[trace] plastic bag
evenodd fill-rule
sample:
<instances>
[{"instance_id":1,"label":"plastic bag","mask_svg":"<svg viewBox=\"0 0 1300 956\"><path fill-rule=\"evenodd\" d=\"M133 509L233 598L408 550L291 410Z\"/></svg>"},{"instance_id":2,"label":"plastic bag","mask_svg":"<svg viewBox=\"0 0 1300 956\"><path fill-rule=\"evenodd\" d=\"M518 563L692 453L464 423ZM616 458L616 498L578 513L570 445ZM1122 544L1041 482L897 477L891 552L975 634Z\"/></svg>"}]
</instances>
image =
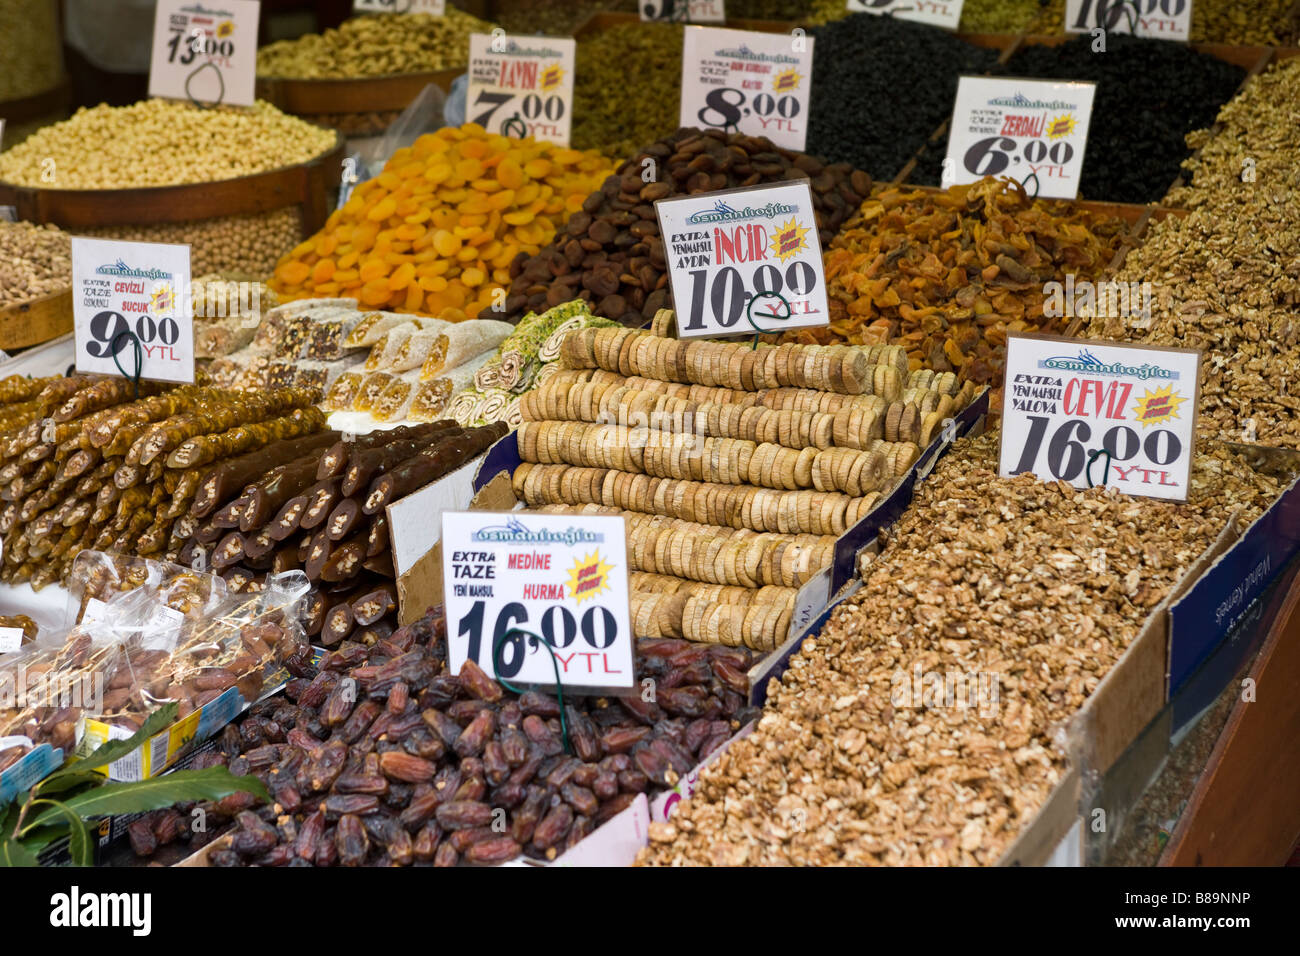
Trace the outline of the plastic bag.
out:
<instances>
[{"instance_id":1,"label":"plastic bag","mask_svg":"<svg viewBox=\"0 0 1300 956\"><path fill-rule=\"evenodd\" d=\"M357 141L357 152L370 170L380 170L398 149L410 146L421 135L435 131L443 126L444 108L446 94L434 84L428 84L389 126L381 136L373 139Z\"/></svg>"}]
</instances>

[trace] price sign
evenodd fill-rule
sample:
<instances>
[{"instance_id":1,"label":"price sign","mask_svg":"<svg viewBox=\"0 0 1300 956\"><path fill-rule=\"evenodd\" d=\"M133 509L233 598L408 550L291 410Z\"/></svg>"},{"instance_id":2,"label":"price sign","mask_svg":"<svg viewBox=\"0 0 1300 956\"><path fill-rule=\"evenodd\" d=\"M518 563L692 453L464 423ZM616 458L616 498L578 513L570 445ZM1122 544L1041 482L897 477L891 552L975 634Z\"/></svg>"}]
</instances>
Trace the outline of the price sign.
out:
<instances>
[{"instance_id":1,"label":"price sign","mask_svg":"<svg viewBox=\"0 0 1300 956\"><path fill-rule=\"evenodd\" d=\"M490 132L517 137L529 136L567 147L570 138L576 41L571 38L513 37L497 30L492 35L472 34L470 38L470 59L468 70L467 117Z\"/></svg>"},{"instance_id":2,"label":"price sign","mask_svg":"<svg viewBox=\"0 0 1300 956\"><path fill-rule=\"evenodd\" d=\"M1065 15L1065 30L1071 33L1086 33L1098 28L1117 33L1131 33L1143 37L1189 42L1192 16L1192 0L1066 0Z\"/></svg>"},{"instance_id":3,"label":"price sign","mask_svg":"<svg viewBox=\"0 0 1300 956\"><path fill-rule=\"evenodd\" d=\"M1200 352L1191 349L1159 348L1048 336L1008 334L999 475L1007 477L1030 471L1044 480L1064 480L1079 489L1106 483L1128 494L1185 501L1193 454L1198 403Z\"/></svg>"},{"instance_id":4,"label":"price sign","mask_svg":"<svg viewBox=\"0 0 1300 956\"><path fill-rule=\"evenodd\" d=\"M135 373L138 356L141 379L193 383L194 379L194 355L190 295L190 251L187 245L130 242L73 237L71 243L76 367L78 371L122 375Z\"/></svg>"},{"instance_id":5,"label":"price sign","mask_svg":"<svg viewBox=\"0 0 1300 956\"><path fill-rule=\"evenodd\" d=\"M445 14L446 0L354 0L353 7L354 13L426 13L432 15L441 16Z\"/></svg>"},{"instance_id":6,"label":"price sign","mask_svg":"<svg viewBox=\"0 0 1300 956\"><path fill-rule=\"evenodd\" d=\"M156 8L148 92L150 96L249 106L253 104L260 1L255 0L160 0Z\"/></svg>"},{"instance_id":7,"label":"price sign","mask_svg":"<svg viewBox=\"0 0 1300 956\"><path fill-rule=\"evenodd\" d=\"M814 39L803 35L773 34L705 27L688 27L684 32L680 113L680 126L710 127L770 138L776 145L799 151L804 149L807 131Z\"/></svg>"},{"instance_id":8,"label":"price sign","mask_svg":"<svg viewBox=\"0 0 1300 956\"><path fill-rule=\"evenodd\" d=\"M548 515L527 513L445 512L441 515L444 592L451 673L458 673L466 660L472 659L487 673L513 682L554 686L557 665L563 687L626 688L634 686L632 633L629 608L625 521L620 517Z\"/></svg>"},{"instance_id":9,"label":"price sign","mask_svg":"<svg viewBox=\"0 0 1300 956\"><path fill-rule=\"evenodd\" d=\"M964 0L848 0L847 9L851 12L863 12L884 15L931 24L953 31L957 30Z\"/></svg>"},{"instance_id":10,"label":"price sign","mask_svg":"<svg viewBox=\"0 0 1300 956\"><path fill-rule=\"evenodd\" d=\"M1077 196L1095 88L1094 83L962 76L959 80L943 174L943 186L975 182L986 176L1010 176L1023 184L1031 196L1072 199Z\"/></svg>"},{"instance_id":11,"label":"price sign","mask_svg":"<svg viewBox=\"0 0 1300 956\"><path fill-rule=\"evenodd\" d=\"M667 258L679 337L686 337L773 332L828 324L829 316L821 251L810 188L806 180L775 185L727 190L657 201L656 211Z\"/></svg>"},{"instance_id":12,"label":"price sign","mask_svg":"<svg viewBox=\"0 0 1300 956\"><path fill-rule=\"evenodd\" d=\"M725 0L639 0L638 9L642 21L662 21L692 23L725 22Z\"/></svg>"}]
</instances>

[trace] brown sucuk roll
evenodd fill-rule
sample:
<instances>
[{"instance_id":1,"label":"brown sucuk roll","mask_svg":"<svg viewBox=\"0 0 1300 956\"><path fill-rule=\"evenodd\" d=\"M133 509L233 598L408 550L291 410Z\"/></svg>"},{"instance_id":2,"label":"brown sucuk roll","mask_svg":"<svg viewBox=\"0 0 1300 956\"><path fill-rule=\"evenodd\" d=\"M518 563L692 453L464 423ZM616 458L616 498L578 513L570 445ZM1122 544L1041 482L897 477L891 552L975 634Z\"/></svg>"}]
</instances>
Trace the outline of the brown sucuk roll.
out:
<instances>
[{"instance_id":1,"label":"brown sucuk roll","mask_svg":"<svg viewBox=\"0 0 1300 956\"><path fill-rule=\"evenodd\" d=\"M351 602L354 621L361 626L369 626L397 608L397 597L395 584L385 581L372 588L363 589Z\"/></svg>"},{"instance_id":2,"label":"brown sucuk roll","mask_svg":"<svg viewBox=\"0 0 1300 956\"><path fill-rule=\"evenodd\" d=\"M362 517L360 504L356 498L345 498L337 504L331 512L326 523L326 530L331 540L338 541L348 536L356 527Z\"/></svg>"},{"instance_id":3,"label":"brown sucuk roll","mask_svg":"<svg viewBox=\"0 0 1300 956\"><path fill-rule=\"evenodd\" d=\"M217 546L212 556L212 567L218 571L232 566L240 562L244 556L244 543L243 536L238 532L231 532L224 537Z\"/></svg>"},{"instance_id":4,"label":"brown sucuk roll","mask_svg":"<svg viewBox=\"0 0 1300 956\"><path fill-rule=\"evenodd\" d=\"M330 555L331 545L326 533L323 529L312 536L303 559L304 570L309 580L314 582L321 580L321 571Z\"/></svg>"},{"instance_id":5,"label":"brown sucuk roll","mask_svg":"<svg viewBox=\"0 0 1300 956\"><path fill-rule=\"evenodd\" d=\"M440 420L412 426L400 426L393 429L376 431L363 435L350 436L348 440L339 440L333 443L320 459L317 474L317 480L324 480L342 475L351 457L363 451L396 441L419 438L449 427L457 427L453 420Z\"/></svg>"},{"instance_id":6,"label":"brown sucuk roll","mask_svg":"<svg viewBox=\"0 0 1300 956\"><path fill-rule=\"evenodd\" d=\"M270 535L274 541L284 541L300 529L302 517L308 505L308 496L300 495L287 501L268 527Z\"/></svg>"},{"instance_id":7,"label":"brown sucuk roll","mask_svg":"<svg viewBox=\"0 0 1300 956\"><path fill-rule=\"evenodd\" d=\"M389 538L387 517L384 512L379 512L373 516L367 532L368 542L366 554L367 558L374 558L388 551L390 543Z\"/></svg>"},{"instance_id":8,"label":"brown sucuk roll","mask_svg":"<svg viewBox=\"0 0 1300 956\"><path fill-rule=\"evenodd\" d=\"M398 465L447 436L461 432L460 427L453 423L450 427L432 432L425 438L391 442L375 448L365 450L350 456L342 478L341 491L344 496L349 496L369 485L373 479Z\"/></svg>"},{"instance_id":9,"label":"brown sucuk roll","mask_svg":"<svg viewBox=\"0 0 1300 956\"><path fill-rule=\"evenodd\" d=\"M318 589L311 589L304 600L303 610L300 619L307 637L314 637L320 633L327 609L327 595Z\"/></svg>"},{"instance_id":10,"label":"brown sucuk roll","mask_svg":"<svg viewBox=\"0 0 1300 956\"><path fill-rule=\"evenodd\" d=\"M242 490L249 484L263 477L278 463L304 456L336 441L340 435L337 431L324 431L310 435L279 442L265 448L245 454L213 467L203 474L190 511L197 517L204 517Z\"/></svg>"},{"instance_id":11,"label":"brown sucuk roll","mask_svg":"<svg viewBox=\"0 0 1300 956\"><path fill-rule=\"evenodd\" d=\"M361 566L366 570L385 579L396 579L396 573L393 562L391 549L375 556L367 558Z\"/></svg>"},{"instance_id":12,"label":"brown sucuk roll","mask_svg":"<svg viewBox=\"0 0 1300 956\"><path fill-rule=\"evenodd\" d=\"M300 527L305 530L312 530L323 524L336 503L341 498L340 489L340 479L336 478L318 482L306 491L307 504L300 522Z\"/></svg>"},{"instance_id":13,"label":"brown sucuk roll","mask_svg":"<svg viewBox=\"0 0 1300 956\"><path fill-rule=\"evenodd\" d=\"M333 583L349 581L359 573L366 558L367 537L362 533L335 547L321 568L320 579Z\"/></svg>"},{"instance_id":14,"label":"brown sucuk roll","mask_svg":"<svg viewBox=\"0 0 1300 956\"><path fill-rule=\"evenodd\" d=\"M226 529L238 529L240 525L240 517L244 507L248 501L248 496L241 496L218 510L210 519L210 523L217 528Z\"/></svg>"},{"instance_id":15,"label":"brown sucuk roll","mask_svg":"<svg viewBox=\"0 0 1300 956\"><path fill-rule=\"evenodd\" d=\"M301 569L301 562L297 557L297 546L287 545L279 548L273 554L269 570L270 574L280 574L288 571Z\"/></svg>"},{"instance_id":16,"label":"brown sucuk roll","mask_svg":"<svg viewBox=\"0 0 1300 956\"><path fill-rule=\"evenodd\" d=\"M336 645L353 632L355 622L351 599L353 595L352 591L323 596L328 609L324 613L319 635L320 642L327 647Z\"/></svg>"},{"instance_id":17,"label":"brown sucuk roll","mask_svg":"<svg viewBox=\"0 0 1300 956\"><path fill-rule=\"evenodd\" d=\"M278 543L270 534L270 528L264 527L259 530L244 534L244 554L246 559L251 562L259 562L270 557L275 550Z\"/></svg>"},{"instance_id":18,"label":"brown sucuk roll","mask_svg":"<svg viewBox=\"0 0 1300 956\"><path fill-rule=\"evenodd\" d=\"M375 479L366 495L363 510L368 515L375 514L388 504L437 479L478 456L506 433L507 427L502 421L490 425L472 429L461 435L443 440L431 448L425 450L397 469Z\"/></svg>"},{"instance_id":19,"label":"brown sucuk roll","mask_svg":"<svg viewBox=\"0 0 1300 956\"><path fill-rule=\"evenodd\" d=\"M275 468L267 476L253 484L251 489L243 495L247 502L240 515L240 530L246 533L264 526L288 500L302 493L316 481L315 475L318 463L318 455L312 454L294 460Z\"/></svg>"},{"instance_id":20,"label":"brown sucuk roll","mask_svg":"<svg viewBox=\"0 0 1300 956\"><path fill-rule=\"evenodd\" d=\"M221 576L231 593L241 593L257 578L257 574L246 567L237 565L223 570Z\"/></svg>"}]
</instances>

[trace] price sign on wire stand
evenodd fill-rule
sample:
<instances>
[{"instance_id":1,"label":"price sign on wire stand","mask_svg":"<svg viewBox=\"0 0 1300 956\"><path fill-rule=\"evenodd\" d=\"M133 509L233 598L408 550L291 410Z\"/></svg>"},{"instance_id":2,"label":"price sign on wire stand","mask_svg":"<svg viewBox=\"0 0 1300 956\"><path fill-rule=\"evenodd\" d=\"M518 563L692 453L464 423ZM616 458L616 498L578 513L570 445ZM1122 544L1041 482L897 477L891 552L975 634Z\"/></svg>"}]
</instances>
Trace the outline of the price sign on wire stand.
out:
<instances>
[{"instance_id":1,"label":"price sign on wire stand","mask_svg":"<svg viewBox=\"0 0 1300 956\"><path fill-rule=\"evenodd\" d=\"M73 237L71 241L75 355L77 371L174 382L194 383L193 329L190 296L190 246Z\"/></svg>"},{"instance_id":2,"label":"price sign on wire stand","mask_svg":"<svg viewBox=\"0 0 1300 956\"><path fill-rule=\"evenodd\" d=\"M467 117L490 132L519 138L527 136L566 146L570 139L576 42L573 38L513 37L497 30L492 35L472 34L470 38L470 59L468 70Z\"/></svg>"},{"instance_id":3,"label":"price sign on wire stand","mask_svg":"<svg viewBox=\"0 0 1300 956\"><path fill-rule=\"evenodd\" d=\"M1098 28L1115 33L1129 33L1148 38L1189 42L1192 17L1192 0L1066 0L1065 15L1065 30L1070 33L1088 33Z\"/></svg>"},{"instance_id":4,"label":"price sign on wire stand","mask_svg":"<svg viewBox=\"0 0 1300 956\"><path fill-rule=\"evenodd\" d=\"M960 19L964 0L847 0L847 9L851 12L863 12L882 15L888 15L938 26L956 32Z\"/></svg>"},{"instance_id":5,"label":"price sign on wire stand","mask_svg":"<svg viewBox=\"0 0 1300 956\"><path fill-rule=\"evenodd\" d=\"M679 337L718 336L769 333L830 323L822 256L810 188L806 180L775 185L732 189L658 201L655 205L668 266Z\"/></svg>"},{"instance_id":6,"label":"price sign on wire stand","mask_svg":"<svg viewBox=\"0 0 1300 956\"><path fill-rule=\"evenodd\" d=\"M943 186L973 183L987 176L1010 176L1024 185L1028 193L1035 197L1072 199L1077 197L1095 88L1095 83L960 76L943 173Z\"/></svg>"},{"instance_id":7,"label":"price sign on wire stand","mask_svg":"<svg viewBox=\"0 0 1300 956\"><path fill-rule=\"evenodd\" d=\"M999 474L1006 478L1030 471L1044 480L1064 480L1078 489L1107 484L1129 494L1185 501L1194 450L1199 392L1200 352L1191 349L1161 348L1038 335L1008 334Z\"/></svg>"},{"instance_id":8,"label":"price sign on wire stand","mask_svg":"<svg viewBox=\"0 0 1300 956\"><path fill-rule=\"evenodd\" d=\"M472 511L442 513L443 575L450 669L455 675L470 658L490 675L516 683L555 686L557 670L562 687L629 688L634 686L625 521L621 517L546 515L518 512L501 513Z\"/></svg>"},{"instance_id":9,"label":"price sign on wire stand","mask_svg":"<svg viewBox=\"0 0 1300 956\"><path fill-rule=\"evenodd\" d=\"M353 13L423 13L440 16L445 15L446 0L353 0Z\"/></svg>"},{"instance_id":10,"label":"price sign on wire stand","mask_svg":"<svg viewBox=\"0 0 1300 956\"><path fill-rule=\"evenodd\" d=\"M726 18L724 0L638 0L638 9L641 21L659 21L689 23L724 22Z\"/></svg>"},{"instance_id":11,"label":"price sign on wire stand","mask_svg":"<svg viewBox=\"0 0 1300 956\"><path fill-rule=\"evenodd\" d=\"M777 145L800 152L805 148L813 58L813 37L690 26L684 31L680 112L680 126L709 127L751 135L765 136Z\"/></svg>"},{"instance_id":12,"label":"price sign on wire stand","mask_svg":"<svg viewBox=\"0 0 1300 956\"><path fill-rule=\"evenodd\" d=\"M260 4L259 0L159 0L155 17L148 92L150 96L189 100L204 104L216 103L251 106L254 101L256 57Z\"/></svg>"}]
</instances>

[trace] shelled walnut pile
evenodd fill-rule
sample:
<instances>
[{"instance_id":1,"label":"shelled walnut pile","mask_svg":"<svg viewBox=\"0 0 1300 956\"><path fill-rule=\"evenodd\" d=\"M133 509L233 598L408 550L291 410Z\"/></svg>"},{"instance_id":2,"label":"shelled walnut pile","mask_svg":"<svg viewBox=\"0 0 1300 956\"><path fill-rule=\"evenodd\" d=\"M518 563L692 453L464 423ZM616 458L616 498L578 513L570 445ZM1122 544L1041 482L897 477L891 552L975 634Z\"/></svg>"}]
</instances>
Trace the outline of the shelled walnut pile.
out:
<instances>
[{"instance_id":1,"label":"shelled walnut pile","mask_svg":"<svg viewBox=\"0 0 1300 956\"><path fill-rule=\"evenodd\" d=\"M1150 613L1237 511L1249 523L1277 496L1280 484L1220 447L1197 456L1187 504L1132 498L1101 488L1082 491L1028 477L997 478L997 437L960 441L924 483L878 559L867 568L862 588L836 609L820 634L807 639L782 678L770 687L766 710L753 734L737 742L702 774L696 794L665 824L651 824L651 844L639 860L655 865L993 864L1037 811L1067 767L1061 730L1124 652ZM914 692L938 676L945 696Z\"/></svg>"},{"instance_id":2,"label":"shelled walnut pile","mask_svg":"<svg viewBox=\"0 0 1300 956\"><path fill-rule=\"evenodd\" d=\"M324 428L325 415L314 407L319 390L296 388L271 389L256 393L235 393L199 386L164 387L154 383L140 383L139 392L129 379L82 375L15 385L28 389L13 405L0 406L0 528L4 540L0 581L30 582L35 589L61 579L80 550L91 548L146 556L164 554L174 557L182 543L174 533L175 521L185 514L207 466L280 440L307 436Z\"/></svg>"},{"instance_id":3,"label":"shelled walnut pile","mask_svg":"<svg viewBox=\"0 0 1300 956\"><path fill-rule=\"evenodd\" d=\"M1201 430L1221 439L1300 448L1300 235L1300 186L1294 162L1300 145L1300 59L1284 60L1255 79L1219 113L1222 132L1201 131L1188 139L1202 151L1185 165L1192 171L1191 185L1171 191L1165 203L1192 210L1185 218L1169 217L1153 225L1145 242L1128 255L1116 281L1152 283L1155 292L1151 322L1108 318L1093 319L1086 335L1201 349L1204 367L1199 409Z\"/></svg>"},{"instance_id":4,"label":"shelled walnut pile","mask_svg":"<svg viewBox=\"0 0 1300 956\"><path fill-rule=\"evenodd\" d=\"M908 377L903 349L893 346L864 348L788 345L753 348L746 344L680 340L621 328L585 329L568 334L560 350L561 370L524 398L517 445L523 462L512 476L517 496L531 507L552 512L623 514L628 520L630 567L651 576L632 589L632 612L638 636L669 636L769 650L784 638L797 588L833 559L835 538L862 519L908 470L945 421L973 398L973 385L958 388L956 376L920 371ZM657 327L668 327L672 313L656 316Z\"/></svg>"},{"instance_id":5,"label":"shelled walnut pile","mask_svg":"<svg viewBox=\"0 0 1300 956\"><path fill-rule=\"evenodd\" d=\"M830 243L824 258L831 312L830 326L787 332L786 341L827 343L896 344L906 349L910 368L956 373L978 385L995 385L990 407L1000 407L1002 357L1008 332L1061 333L1067 320L1044 315L1044 283L1074 274L1077 280L1094 279L1104 272L1128 232L1123 221L1062 203L1032 201L1016 183L987 179L941 192L902 187L878 188Z\"/></svg>"}]
</instances>

